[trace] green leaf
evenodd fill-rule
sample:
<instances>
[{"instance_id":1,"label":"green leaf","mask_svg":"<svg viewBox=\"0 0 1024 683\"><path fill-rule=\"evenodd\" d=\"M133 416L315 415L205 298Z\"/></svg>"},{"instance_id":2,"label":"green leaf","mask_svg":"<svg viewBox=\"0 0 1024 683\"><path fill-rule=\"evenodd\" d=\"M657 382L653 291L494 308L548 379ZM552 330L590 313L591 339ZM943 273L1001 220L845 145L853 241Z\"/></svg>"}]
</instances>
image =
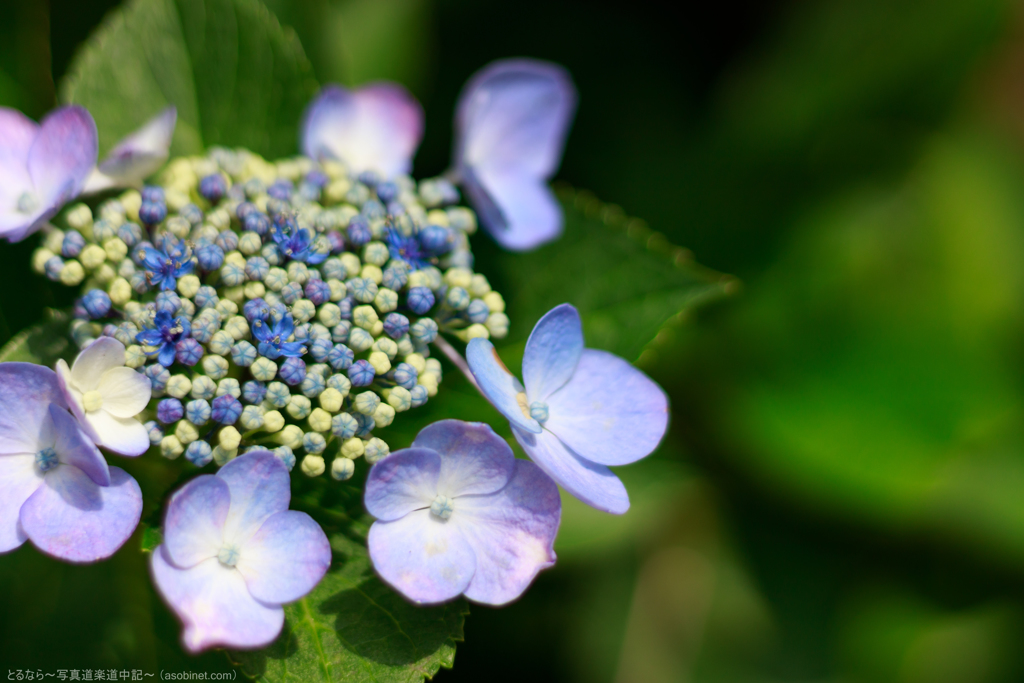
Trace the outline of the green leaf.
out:
<instances>
[{"instance_id":1,"label":"green leaf","mask_svg":"<svg viewBox=\"0 0 1024 683\"><path fill-rule=\"evenodd\" d=\"M688 250L669 244L663 236L648 229L642 220L626 217L618 207L602 203L589 193L564 189L560 194L565 213L565 232L559 240L526 254L501 253L496 258L499 275L496 283L507 300L512 329L509 341L523 341L543 314L560 303L571 302L581 312L587 346L607 350L634 362L672 318L680 319L689 310L738 290L737 280L695 264Z\"/></svg>"},{"instance_id":2,"label":"green leaf","mask_svg":"<svg viewBox=\"0 0 1024 683\"><path fill-rule=\"evenodd\" d=\"M268 649L252 652L231 652L230 657L248 675L262 681L343 681L347 683L370 682L418 682L437 673L440 667L451 668L454 662L455 642L463 640L463 623L468 610L466 603L461 600L435 607L417 607L407 602L374 576L363 540L337 535L331 539L336 561L333 567L312 593L285 608L286 622L280 637Z\"/></svg>"},{"instance_id":3,"label":"green leaf","mask_svg":"<svg viewBox=\"0 0 1024 683\"><path fill-rule=\"evenodd\" d=\"M74 350L67 333L68 315L48 308L44 322L22 331L9 340L0 351L0 362L27 362L51 366L60 358L68 359Z\"/></svg>"},{"instance_id":4,"label":"green leaf","mask_svg":"<svg viewBox=\"0 0 1024 683\"><path fill-rule=\"evenodd\" d=\"M141 551L147 553L151 552L163 542L163 536L160 528L144 526L140 546Z\"/></svg>"},{"instance_id":5,"label":"green leaf","mask_svg":"<svg viewBox=\"0 0 1024 683\"><path fill-rule=\"evenodd\" d=\"M257 0L137 0L113 12L77 55L60 89L62 101L85 105L96 119L102 150L108 149L169 103L178 106L178 119L171 155L195 154L212 145L244 146L271 159L297 152L298 127L302 112L317 87L308 61L294 33L281 27L276 18Z\"/></svg>"}]
</instances>

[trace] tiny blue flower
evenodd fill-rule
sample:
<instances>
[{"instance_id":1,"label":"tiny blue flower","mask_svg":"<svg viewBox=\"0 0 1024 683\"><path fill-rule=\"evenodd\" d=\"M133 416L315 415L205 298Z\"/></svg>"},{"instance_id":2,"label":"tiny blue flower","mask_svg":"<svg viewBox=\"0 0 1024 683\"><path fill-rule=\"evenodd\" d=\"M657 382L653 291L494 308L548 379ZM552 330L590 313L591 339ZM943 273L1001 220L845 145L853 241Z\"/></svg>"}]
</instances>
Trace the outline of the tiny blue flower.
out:
<instances>
[{"instance_id":1,"label":"tiny blue flower","mask_svg":"<svg viewBox=\"0 0 1024 683\"><path fill-rule=\"evenodd\" d=\"M289 216L277 216L270 230L272 237L285 258L314 265L323 262L329 254L316 251L316 241L313 234L306 228L299 227L295 219Z\"/></svg>"},{"instance_id":2,"label":"tiny blue flower","mask_svg":"<svg viewBox=\"0 0 1024 683\"><path fill-rule=\"evenodd\" d=\"M414 237L406 237L400 231L389 227L386 231L386 239L389 251L392 259L403 261L416 271L429 265L430 254L423 250L418 240Z\"/></svg>"},{"instance_id":3,"label":"tiny blue flower","mask_svg":"<svg viewBox=\"0 0 1024 683\"><path fill-rule=\"evenodd\" d=\"M267 321L270 316L270 307L263 298L256 298L248 301L243 305L243 315L251 324L256 320Z\"/></svg>"},{"instance_id":4,"label":"tiny blue flower","mask_svg":"<svg viewBox=\"0 0 1024 683\"><path fill-rule=\"evenodd\" d=\"M410 309L418 315L425 315L434 306L435 300L433 292L427 287L412 287L407 294L407 303Z\"/></svg>"},{"instance_id":5,"label":"tiny blue flower","mask_svg":"<svg viewBox=\"0 0 1024 683\"><path fill-rule=\"evenodd\" d=\"M294 333L294 323L290 314L284 314L272 326L268 322L258 318L252 321L252 335L259 343L258 348L259 354L273 360L283 356L291 358L297 358L306 352L306 346L300 341L290 342L285 341Z\"/></svg>"},{"instance_id":6,"label":"tiny blue flower","mask_svg":"<svg viewBox=\"0 0 1024 683\"><path fill-rule=\"evenodd\" d=\"M175 347L175 358L177 362L188 367L194 367L202 358L204 354L203 348L197 340L193 338L185 338L178 342Z\"/></svg>"},{"instance_id":7,"label":"tiny blue flower","mask_svg":"<svg viewBox=\"0 0 1024 683\"><path fill-rule=\"evenodd\" d=\"M409 329L409 321L407 317L398 313L389 313L384 320L383 327L385 333L393 339L397 340L406 334Z\"/></svg>"},{"instance_id":8,"label":"tiny blue flower","mask_svg":"<svg viewBox=\"0 0 1024 683\"><path fill-rule=\"evenodd\" d=\"M136 340L141 344L152 347L156 347L156 355L160 364L165 367L172 365L175 360L177 343L191 334L191 323L182 317L174 318L164 310L157 313L153 321L154 327L146 329L136 335Z\"/></svg>"},{"instance_id":9,"label":"tiny blue flower","mask_svg":"<svg viewBox=\"0 0 1024 683\"><path fill-rule=\"evenodd\" d=\"M82 306L90 317L94 319L103 318L109 313L111 306L111 301L109 295L101 289L93 289L86 293L81 302Z\"/></svg>"},{"instance_id":10,"label":"tiny blue flower","mask_svg":"<svg viewBox=\"0 0 1024 683\"><path fill-rule=\"evenodd\" d=\"M199 267L202 271L209 272L219 269L223 265L224 259L224 252L222 248L216 244L211 244L207 243L197 248L195 252Z\"/></svg>"},{"instance_id":11,"label":"tiny blue flower","mask_svg":"<svg viewBox=\"0 0 1024 683\"><path fill-rule=\"evenodd\" d=\"M209 464L212 460L212 447L206 441L200 440L196 440L189 444L185 452L185 458L190 462L197 467L203 467Z\"/></svg>"},{"instance_id":12,"label":"tiny blue flower","mask_svg":"<svg viewBox=\"0 0 1024 683\"><path fill-rule=\"evenodd\" d=\"M161 250L151 247L144 247L143 265L146 270L146 282L150 285L158 285L163 290L174 290L178 278L192 272L193 264L190 251L184 242L172 242L165 245L165 249Z\"/></svg>"},{"instance_id":13,"label":"tiny blue flower","mask_svg":"<svg viewBox=\"0 0 1024 683\"><path fill-rule=\"evenodd\" d=\"M157 420L164 424L170 424L176 422L182 418L184 414L184 409L180 401L175 398L168 398L159 402L157 409Z\"/></svg>"},{"instance_id":14,"label":"tiny blue flower","mask_svg":"<svg viewBox=\"0 0 1024 683\"><path fill-rule=\"evenodd\" d=\"M242 386L242 398L246 403L253 404L258 404L262 402L266 396L267 392L266 384L253 380L245 382Z\"/></svg>"},{"instance_id":15,"label":"tiny blue flower","mask_svg":"<svg viewBox=\"0 0 1024 683\"><path fill-rule=\"evenodd\" d=\"M371 364L366 360L361 359L353 363L348 370L348 376L353 386L358 387L369 386L373 382L375 375L375 370Z\"/></svg>"},{"instance_id":16,"label":"tiny blue flower","mask_svg":"<svg viewBox=\"0 0 1024 683\"><path fill-rule=\"evenodd\" d=\"M240 402L232 394L224 394L214 399L211 406L211 416L214 421L226 425L230 425L235 423L241 415L243 408Z\"/></svg>"},{"instance_id":17,"label":"tiny blue flower","mask_svg":"<svg viewBox=\"0 0 1024 683\"><path fill-rule=\"evenodd\" d=\"M306 375L306 369L305 364L299 357L289 357L281 366L278 374L284 382L292 386L298 385L302 382Z\"/></svg>"},{"instance_id":18,"label":"tiny blue flower","mask_svg":"<svg viewBox=\"0 0 1024 683\"><path fill-rule=\"evenodd\" d=\"M185 407L187 420L194 425L199 426L205 425L209 420L212 413L212 409L208 401L201 399L197 399L189 402Z\"/></svg>"}]
</instances>

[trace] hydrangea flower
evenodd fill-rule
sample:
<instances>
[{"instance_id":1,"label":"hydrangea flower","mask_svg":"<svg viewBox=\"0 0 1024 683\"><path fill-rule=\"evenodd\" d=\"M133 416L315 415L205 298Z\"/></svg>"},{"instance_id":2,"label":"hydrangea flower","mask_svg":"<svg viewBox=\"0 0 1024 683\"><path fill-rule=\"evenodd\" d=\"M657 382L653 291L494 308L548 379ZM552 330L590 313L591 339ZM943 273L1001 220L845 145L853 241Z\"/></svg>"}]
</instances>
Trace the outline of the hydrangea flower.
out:
<instances>
[{"instance_id":1,"label":"hydrangea flower","mask_svg":"<svg viewBox=\"0 0 1024 683\"><path fill-rule=\"evenodd\" d=\"M68 201L80 193L91 170L95 166L98 152L97 131L92 116L80 105L57 108L37 124L16 110L0 107L0 236L14 242L19 241L36 231Z\"/></svg>"},{"instance_id":2,"label":"hydrangea flower","mask_svg":"<svg viewBox=\"0 0 1024 683\"><path fill-rule=\"evenodd\" d=\"M90 562L109 557L129 538L139 522L142 506L141 490L135 480L121 469L109 465L69 412L56 375L52 370L35 364L11 362L0 364L0 552L10 551L28 540L47 554L72 562Z\"/></svg>"},{"instance_id":3,"label":"hydrangea flower","mask_svg":"<svg viewBox=\"0 0 1024 683\"><path fill-rule=\"evenodd\" d=\"M427 604L446 601L461 594L473 601L494 605L506 604L522 594L540 570L555 564L553 544L560 520L561 507L557 486L537 467L528 461L515 459L509 445L485 424L443 419L421 430L409 449L400 450L374 464L367 479L364 498L367 509L376 519L369 532L368 547L375 569L386 582L414 602Z\"/></svg>"},{"instance_id":4,"label":"hydrangea flower","mask_svg":"<svg viewBox=\"0 0 1024 683\"><path fill-rule=\"evenodd\" d=\"M145 426L135 418L148 405L152 391L152 384L146 376L124 366L126 359L124 344L110 337L101 337L82 350L70 368L63 359L57 361L57 377L64 399L86 434L97 444L123 455L136 456L145 452L151 443Z\"/></svg>"},{"instance_id":5,"label":"hydrangea flower","mask_svg":"<svg viewBox=\"0 0 1024 683\"><path fill-rule=\"evenodd\" d=\"M470 202L479 214L481 222L499 244L510 250L528 250L559 237L562 229L562 210L547 183L559 165L568 129L575 112L577 96L569 74L559 65L528 59L511 59L494 62L473 76L467 83L460 96L455 119L456 138L453 165Z\"/></svg>"},{"instance_id":6,"label":"hydrangea flower","mask_svg":"<svg viewBox=\"0 0 1024 683\"><path fill-rule=\"evenodd\" d=\"M369 170L378 173L386 179L411 171L411 160L423 135L423 111L418 102L399 84L380 82L352 90L335 85L325 87L307 109L304 115L301 145L305 154L313 159L335 158L345 162L356 175Z\"/></svg>"},{"instance_id":7,"label":"hydrangea flower","mask_svg":"<svg viewBox=\"0 0 1024 683\"><path fill-rule=\"evenodd\" d=\"M148 246L144 248L143 265L146 271L146 282L152 286L159 286L161 290L172 290L176 287L177 279L192 272L193 266L192 253L184 241L169 240L163 250Z\"/></svg>"},{"instance_id":8,"label":"hydrangea flower","mask_svg":"<svg viewBox=\"0 0 1024 683\"><path fill-rule=\"evenodd\" d=\"M590 506L615 514L625 513L629 507L629 497L620 479L606 466L625 465L649 455L659 443L668 425L668 403L664 390L628 362L608 352L584 348L581 322L577 310L567 303L551 310L538 321L527 342L523 359L524 386L506 369L489 340L473 338L467 346L467 361L483 393L510 422L515 436L528 455L564 489Z\"/></svg>"},{"instance_id":9,"label":"hydrangea flower","mask_svg":"<svg viewBox=\"0 0 1024 683\"><path fill-rule=\"evenodd\" d=\"M293 218L286 218L280 221L276 220L270 231L273 239L284 256L291 260L299 261L314 265L321 263L327 258L328 254L315 251L316 241L308 229L299 227Z\"/></svg>"},{"instance_id":10,"label":"hydrangea flower","mask_svg":"<svg viewBox=\"0 0 1024 683\"><path fill-rule=\"evenodd\" d=\"M300 357L306 353L306 343L299 341L286 342L294 333L294 323L291 314L284 314L272 324L268 324L266 318L256 317L252 322L252 335L259 342L258 349L260 355L273 360L283 356L294 358Z\"/></svg>"},{"instance_id":11,"label":"hydrangea flower","mask_svg":"<svg viewBox=\"0 0 1024 683\"><path fill-rule=\"evenodd\" d=\"M161 366L168 367L174 363L177 353L177 344L190 335L191 327L189 321L183 318L174 318L171 313L165 310L161 310L155 314L152 328L141 331L136 336L136 340L140 343L154 348L156 350L149 355L155 355Z\"/></svg>"},{"instance_id":12,"label":"hydrangea flower","mask_svg":"<svg viewBox=\"0 0 1024 683\"><path fill-rule=\"evenodd\" d=\"M282 604L297 600L310 591L326 573L331 561L330 545L322 530L306 513L290 510L290 478L286 465L267 450L243 454L223 466L216 475L202 475L190 481L171 498L164 521L164 542L152 552L151 569L157 589L184 624L183 643L186 649L194 653L210 647L259 648L276 639L284 623Z\"/></svg>"},{"instance_id":13,"label":"hydrangea flower","mask_svg":"<svg viewBox=\"0 0 1024 683\"><path fill-rule=\"evenodd\" d=\"M84 186L83 193L90 194L116 187L139 186L145 178L158 170L167 160L176 123L176 108L169 105L137 130L121 140L91 172Z\"/></svg>"}]
</instances>

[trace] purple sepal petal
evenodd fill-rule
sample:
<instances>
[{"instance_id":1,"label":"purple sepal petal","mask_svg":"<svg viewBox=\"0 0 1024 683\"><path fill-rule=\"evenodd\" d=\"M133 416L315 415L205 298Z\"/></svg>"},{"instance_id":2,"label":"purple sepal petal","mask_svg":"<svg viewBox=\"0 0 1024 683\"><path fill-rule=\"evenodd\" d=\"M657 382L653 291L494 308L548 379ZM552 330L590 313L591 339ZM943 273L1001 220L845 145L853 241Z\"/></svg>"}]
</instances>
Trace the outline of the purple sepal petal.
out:
<instances>
[{"instance_id":1,"label":"purple sepal petal","mask_svg":"<svg viewBox=\"0 0 1024 683\"><path fill-rule=\"evenodd\" d=\"M562 304L548 311L536 324L526 344L523 360L523 381L530 401L547 401L550 396L568 382L573 375L584 349L584 344L581 320L578 311L571 304Z\"/></svg>"},{"instance_id":2,"label":"purple sepal petal","mask_svg":"<svg viewBox=\"0 0 1024 683\"><path fill-rule=\"evenodd\" d=\"M45 474L43 483L21 508L20 521L26 535L41 551L70 562L91 562L109 557L121 547L133 533L141 517L142 495L138 483L121 468L110 467L110 486L97 486L83 471L72 465L60 465Z\"/></svg>"},{"instance_id":3,"label":"purple sepal petal","mask_svg":"<svg viewBox=\"0 0 1024 683\"><path fill-rule=\"evenodd\" d=\"M136 186L153 173L167 160L175 127L177 114L175 106L169 106L148 121L141 127L121 140L106 156L89 176L83 191L85 193L94 193L113 187Z\"/></svg>"},{"instance_id":4,"label":"purple sepal petal","mask_svg":"<svg viewBox=\"0 0 1024 683\"><path fill-rule=\"evenodd\" d=\"M497 409L503 415L516 427L527 432L538 433L542 430L538 422L525 414L517 399L518 394L524 392L520 381L512 375L504 365L490 341L480 338L471 339L466 350L466 359L483 393Z\"/></svg>"},{"instance_id":5,"label":"purple sepal petal","mask_svg":"<svg viewBox=\"0 0 1024 683\"><path fill-rule=\"evenodd\" d=\"M309 107L304 116L300 145L306 155L314 159L334 157L345 162L355 174L367 171L377 171L387 178L410 172L412 158L423 134L423 114L421 106L401 85L379 81L354 90L335 85L325 87Z\"/></svg>"},{"instance_id":6,"label":"purple sepal petal","mask_svg":"<svg viewBox=\"0 0 1024 683\"><path fill-rule=\"evenodd\" d=\"M651 454L661 440L668 426L668 400L663 390L642 372L621 358L605 351L585 349L571 380L548 398L550 417L544 426L581 457L605 465L626 465Z\"/></svg>"},{"instance_id":7,"label":"purple sepal petal","mask_svg":"<svg viewBox=\"0 0 1024 683\"><path fill-rule=\"evenodd\" d=\"M382 579L414 603L433 604L452 599L464 592L476 570L475 553L457 526L432 515L429 510L416 510L397 520L388 522L378 521L372 525L368 537L368 548L374 567Z\"/></svg>"},{"instance_id":8,"label":"purple sepal petal","mask_svg":"<svg viewBox=\"0 0 1024 683\"><path fill-rule=\"evenodd\" d=\"M562 225L561 210L546 184L559 165L568 128L576 108L576 91L567 72L556 64L526 59L500 60L486 67L471 78L460 95L455 122L456 142L453 156L471 201L480 214L481 222L504 247L519 250L529 249L558 236Z\"/></svg>"},{"instance_id":9,"label":"purple sepal petal","mask_svg":"<svg viewBox=\"0 0 1024 683\"><path fill-rule=\"evenodd\" d=\"M32 189L32 182L27 170L27 161L30 148L38 132L39 125L17 110L0 106L0 208L0 212L4 212L15 205L21 193Z\"/></svg>"},{"instance_id":10,"label":"purple sepal petal","mask_svg":"<svg viewBox=\"0 0 1024 683\"><path fill-rule=\"evenodd\" d=\"M55 429L55 450L60 462L80 469L98 486L109 486L111 482L108 464L94 444L82 431L78 423L68 411L54 404L49 404L49 413Z\"/></svg>"},{"instance_id":11,"label":"purple sepal petal","mask_svg":"<svg viewBox=\"0 0 1024 683\"><path fill-rule=\"evenodd\" d=\"M263 604L250 595L244 579L238 571L224 566L214 557L188 569L180 569L170 564L161 545L152 552L151 567L153 578L158 590L185 625L181 642L189 652L196 653L211 647L219 646L243 649L255 649L266 645L273 641L280 632L284 621L284 612L280 606Z\"/></svg>"},{"instance_id":12,"label":"purple sepal petal","mask_svg":"<svg viewBox=\"0 0 1024 683\"><path fill-rule=\"evenodd\" d=\"M0 454L35 454L38 450L41 427L49 420L49 406L52 402L63 408L67 405L58 383L56 374L48 368L30 363L9 362L0 364Z\"/></svg>"},{"instance_id":13,"label":"purple sepal petal","mask_svg":"<svg viewBox=\"0 0 1024 683\"><path fill-rule=\"evenodd\" d=\"M546 430L536 435L525 432L513 426L513 432L522 447L533 461L570 494L594 508L614 514L623 514L629 509L629 499L627 491L619 478L607 467L585 460L565 446L555 435Z\"/></svg>"},{"instance_id":14,"label":"purple sepal petal","mask_svg":"<svg viewBox=\"0 0 1024 683\"><path fill-rule=\"evenodd\" d=\"M512 476L515 464L515 457L507 442L496 434L489 425L481 423L469 423L458 420L450 419L436 422L420 430L411 447L433 450L441 456L441 469L436 481L436 492L450 497L492 493L504 487Z\"/></svg>"},{"instance_id":15,"label":"purple sepal petal","mask_svg":"<svg viewBox=\"0 0 1024 683\"><path fill-rule=\"evenodd\" d=\"M455 521L475 553L477 570L465 591L466 597L477 602L494 605L506 604L522 594L539 571L553 565L556 558L553 545L560 521L561 507L558 487L539 467L529 461L515 460L515 472L507 485L499 492L489 496L459 497L451 522Z\"/></svg>"},{"instance_id":16,"label":"purple sepal petal","mask_svg":"<svg viewBox=\"0 0 1024 683\"><path fill-rule=\"evenodd\" d=\"M0 553L7 552L20 546L27 538L19 521L20 511L24 503L41 486L43 479L35 465L35 454L27 455L0 455Z\"/></svg>"},{"instance_id":17,"label":"purple sepal petal","mask_svg":"<svg viewBox=\"0 0 1024 683\"><path fill-rule=\"evenodd\" d=\"M437 494L437 483L441 468L441 457L432 450L416 447L399 450L374 464L365 483L364 503L370 514L382 521L397 520L413 511L428 508Z\"/></svg>"},{"instance_id":18,"label":"purple sepal petal","mask_svg":"<svg viewBox=\"0 0 1024 683\"><path fill-rule=\"evenodd\" d=\"M229 486L215 475L202 475L192 480L173 496L168 506L164 522L164 550L169 561L182 569L191 567L206 559L217 556L224 542L224 525L232 502Z\"/></svg>"},{"instance_id":19,"label":"purple sepal petal","mask_svg":"<svg viewBox=\"0 0 1024 683\"><path fill-rule=\"evenodd\" d=\"M465 166L461 171L462 183L469 200L487 231L502 247L511 251L527 251L559 238L563 229L563 215L561 206L556 197L545 181L511 172Z\"/></svg>"},{"instance_id":20,"label":"purple sepal petal","mask_svg":"<svg viewBox=\"0 0 1024 683\"><path fill-rule=\"evenodd\" d=\"M241 545L258 530L265 520L273 514L287 509L290 501L290 476L287 468L281 460L267 450L249 452L232 460L221 468L216 475L226 483L230 490L231 506L224 524L224 541Z\"/></svg>"},{"instance_id":21,"label":"purple sepal petal","mask_svg":"<svg viewBox=\"0 0 1024 683\"><path fill-rule=\"evenodd\" d=\"M323 577L331 564L331 551L329 541L320 527L307 513L285 509L270 516L240 550L236 567L245 579L250 595L264 602L281 604L297 600L314 588Z\"/></svg>"}]
</instances>

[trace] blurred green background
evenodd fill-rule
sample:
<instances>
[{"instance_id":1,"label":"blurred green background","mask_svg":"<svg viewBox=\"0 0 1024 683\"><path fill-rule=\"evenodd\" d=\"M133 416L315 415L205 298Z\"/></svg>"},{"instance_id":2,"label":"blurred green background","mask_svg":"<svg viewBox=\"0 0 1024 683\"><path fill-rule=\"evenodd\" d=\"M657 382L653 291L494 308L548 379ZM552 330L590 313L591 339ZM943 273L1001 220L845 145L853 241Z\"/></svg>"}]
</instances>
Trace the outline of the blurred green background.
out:
<instances>
[{"instance_id":1,"label":"blurred green background","mask_svg":"<svg viewBox=\"0 0 1024 683\"><path fill-rule=\"evenodd\" d=\"M640 217L707 266L740 276L744 291L663 331L638 360L672 395L673 423L662 449L643 463L621 470L635 505L625 518L612 518L567 501L557 567L543 574L520 602L501 610L472 607L455 663L436 680L743 683L828 682L983 683L1024 679L1024 5L1004 0L805 0L665 5L556 0L269 0L270 9L299 35L320 82L392 79L404 82L425 105L428 130L414 167L419 177L441 173L450 158L452 105L465 78L492 59L527 54L568 66L580 91L580 109L558 178ZM55 0L0 5L0 102L38 117L54 105L54 88L83 40L117 3L106 0ZM52 564L27 547L0 561L0 615L25 594L43 606L35 623L0 622L0 661L13 665L31 641L74 639L74 630L95 620L113 659L132 635L127 622L103 622L103 590L116 590L116 574L143 571L140 555L118 555L115 576L79 569L73 586L52 578ZM69 296L26 274L30 244L0 246L0 298L0 341L37 320L41 306L65 303ZM75 590L99 595L76 614L48 614L46 600ZM481 272L497 250L478 239ZM224 669L223 656L213 653L193 666ZM176 638L171 621L149 649ZM534 322L517 320L517 334Z\"/></svg>"}]
</instances>

